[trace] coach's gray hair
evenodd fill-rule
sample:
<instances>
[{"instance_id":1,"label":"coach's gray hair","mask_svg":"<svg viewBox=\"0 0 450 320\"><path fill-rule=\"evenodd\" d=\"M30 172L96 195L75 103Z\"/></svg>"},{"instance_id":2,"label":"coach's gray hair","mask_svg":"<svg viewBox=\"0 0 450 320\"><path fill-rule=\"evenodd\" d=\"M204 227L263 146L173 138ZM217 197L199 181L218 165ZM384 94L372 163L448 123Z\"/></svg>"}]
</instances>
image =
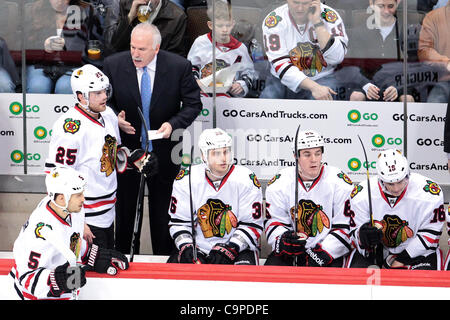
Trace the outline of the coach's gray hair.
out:
<instances>
[{"instance_id":1,"label":"coach's gray hair","mask_svg":"<svg viewBox=\"0 0 450 320\"><path fill-rule=\"evenodd\" d=\"M131 33L131 37L132 36L134 32L139 31L147 32L151 32L153 36L153 49L156 49L156 46L161 44L161 40L162 40L160 31L159 30L156 26L150 23L146 22L142 23L140 23L136 25L133 29Z\"/></svg>"}]
</instances>

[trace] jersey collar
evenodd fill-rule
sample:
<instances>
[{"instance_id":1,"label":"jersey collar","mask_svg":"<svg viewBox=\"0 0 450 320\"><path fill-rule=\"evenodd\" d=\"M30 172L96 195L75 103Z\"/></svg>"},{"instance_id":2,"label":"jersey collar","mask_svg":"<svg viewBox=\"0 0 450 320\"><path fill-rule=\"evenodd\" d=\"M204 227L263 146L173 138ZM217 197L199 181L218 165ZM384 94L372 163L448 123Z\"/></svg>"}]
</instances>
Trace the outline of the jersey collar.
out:
<instances>
[{"instance_id":1,"label":"jersey collar","mask_svg":"<svg viewBox=\"0 0 450 320\"><path fill-rule=\"evenodd\" d=\"M103 127L105 126L99 121L99 120L94 118L90 115L82 108L77 104L74 108L84 116L94 123ZM101 115L100 113L99 115L99 119L100 119Z\"/></svg>"},{"instance_id":2,"label":"jersey collar","mask_svg":"<svg viewBox=\"0 0 450 320\"><path fill-rule=\"evenodd\" d=\"M207 175L205 170L205 176L206 180L210 186L214 188L217 191L219 191L223 185L224 185L228 178L231 174L233 171L235 167L235 165L232 165L229 170L227 174L223 177L218 188L215 187L214 184L208 176Z\"/></svg>"},{"instance_id":3,"label":"jersey collar","mask_svg":"<svg viewBox=\"0 0 450 320\"><path fill-rule=\"evenodd\" d=\"M222 51L227 51L235 49L237 49L242 44L237 39L230 35L230 41L227 43L220 43L216 42L216 48L217 48ZM210 40L212 44L212 32L209 32L207 35L209 40ZM226 48L225 50L222 48Z\"/></svg>"},{"instance_id":4,"label":"jersey collar","mask_svg":"<svg viewBox=\"0 0 450 320\"><path fill-rule=\"evenodd\" d=\"M300 176L299 174L298 176L298 181L305 191L308 192L314 188L318 183L323 173L324 169L325 166L323 164L322 167L318 176L314 179L309 188L306 187L303 181Z\"/></svg>"},{"instance_id":5,"label":"jersey collar","mask_svg":"<svg viewBox=\"0 0 450 320\"><path fill-rule=\"evenodd\" d=\"M60 222L65 225L71 227L71 214L69 213L66 218L66 219L61 218L50 206L50 201L48 201L46 205L47 210Z\"/></svg>"},{"instance_id":6,"label":"jersey collar","mask_svg":"<svg viewBox=\"0 0 450 320\"><path fill-rule=\"evenodd\" d=\"M397 198L394 204L392 206L391 203L386 195L386 194L383 190L382 185L381 187L380 181L378 181L378 185L380 193L382 197L387 203L392 208L396 206L404 196L407 190L409 184L407 185L406 186L403 191Z\"/></svg>"}]
</instances>

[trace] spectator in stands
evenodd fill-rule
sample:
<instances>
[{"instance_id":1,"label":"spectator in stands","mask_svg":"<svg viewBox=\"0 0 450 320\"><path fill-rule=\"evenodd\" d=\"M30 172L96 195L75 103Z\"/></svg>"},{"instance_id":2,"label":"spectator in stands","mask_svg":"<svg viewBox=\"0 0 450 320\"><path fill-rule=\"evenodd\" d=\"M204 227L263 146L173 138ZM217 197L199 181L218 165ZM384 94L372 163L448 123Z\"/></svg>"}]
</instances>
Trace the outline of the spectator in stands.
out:
<instances>
[{"instance_id":1,"label":"spectator in stands","mask_svg":"<svg viewBox=\"0 0 450 320\"><path fill-rule=\"evenodd\" d=\"M187 16L181 8L174 3L168 0L120 0L118 17L108 16L105 22L111 35L107 45L110 52L116 52L129 50L131 30L138 24L145 21L153 24L158 27L162 37L161 49L185 56L187 51L184 43L187 20ZM149 16L138 18L138 8L145 5L149 7Z\"/></svg>"},{"instance_id":2,"label":"spectator in stands","mask_svg":"<svg viewBox=\"0 0 450 320\"><path fill-rule=\"evenodd\" d=\"M402 86L396 87L394 81L394 75L401 71L402 63L397 63L388 67L384 66L383 73L386 77L380 80L376 77L376 73L382 69L384 61L379 62L380 59L387 62L398 61L402 60L401 47L401 38L399 35L401 27L396 16L399 0L369 0L373 14L356 26L353 26L353 31L350 38L349 56L361 58L365 59L360 68L363 80L353 91L350 96L350 100L357 101L372 100L379 101L396 101L399 97L399 91L402 92ZM411 94L407 94L408 101L415 101ZM401 100L405 99L401 96Z\"/></svg>"},{"instance_id":3,"label":"spectator in stands","mask_svg":"<svg viewBox=\"0 0 450 320\"><path fill-rule=\"evenodd\" d=\"M253 79L255 78L255 73L252 60L249 55L247 47L231 35L231 31L235 24L232 14L232 10L231 5L226 2L216 1L214 13L211 5L207 11L208 19L207 24L211 32L200 36L196 39L191 47L187 58L191 61L194 75L200 87L207 87L210 83L204 83L205 78L209 77L212 87L213 59L213 42L212 35L215 28L216 43L215 47L216 73L224 69L233 70L234 67L237 72L230 72L228 76L217 75L216 79L217 87L227 86L227 79L232 82L227 93L234 97L242 97L246 96L252 86ZM215 26L213 26L213 14L215 17Z\"/></svg>"},{"instance_id":4,"label":"spectator in stands","mask_svg":"<svg viewBox=\"0 0 450 320\"><path fill-rule=\"evenodd\" d=\"M440 78L438 83L430 90L427 102L447 103L450 95L450 23L449 19L450 15L450 2L448 2L446 6L432 11L425 16L420 34L418 55L420 60L440 68L444 73Z\"/></svg>"},{"instance_id":5,"label":"spectator in stands","mask_svg":"<svg viewBox=\"0 0 450 320\"><path fill-rule=\"evenodd\" d=\"M32 4L31 11L26 14L31 20L26 26L26 33L27 37L25 43L27 49L44 50L43 61L27 67L27 93L53 93L69 94L72 92L70 84L70 79L71 73L76 67L81 65L81 56L85 50L88 38L94 40L93 33L93 26L99 24L94 21L98 20L91 5L81 0L38 0ZM62 52L80 52L79 62L77 57L70 57L70 62L68 62L69 57Z\"/></svg>"},{"instance_id":6,"label":"spectator in stands","mask_svg":"<svg viewBox=\"0 0 450 320\"><path fill-rule=\"evenodd\" d=\"M260 97L265 98L277 98L300 99L332 100L336 93L333 89L337 84L334 74L336 66L342 62L347 51L348 40L345 29L344 23L337 12L330 7L323 4L318 0L287 0L287 4L280 6L267 15L262 25L265 51L271 66L271 72L273 76L266 81L266 86Z\"/></svg>"},{"instance_id":7,"label":"spectator in stands","mask_svg":"<svg viewBox=\"0 0 450 320\"><path fill-rule=\"evenodd\" d=\"M14 62L12 58L5 40L0 37L0 93L11 93L15 92L16 85L20 84L19 83L19 76Z\"/></svg>"}]
</instances>

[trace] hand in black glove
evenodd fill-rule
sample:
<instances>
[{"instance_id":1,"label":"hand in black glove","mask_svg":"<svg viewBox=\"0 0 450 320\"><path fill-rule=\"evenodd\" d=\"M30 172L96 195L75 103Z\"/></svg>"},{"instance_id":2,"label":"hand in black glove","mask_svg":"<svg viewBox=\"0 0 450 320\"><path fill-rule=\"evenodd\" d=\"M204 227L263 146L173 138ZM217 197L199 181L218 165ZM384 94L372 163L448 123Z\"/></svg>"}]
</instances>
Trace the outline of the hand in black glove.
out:
<instances>
[{"instance_id":1,"label":"hand in black glove","mask_svg":"<svg viewBox=\"0 0 450 320\"><path fill-rule=\"evenodd\" d=\"M145 151L141 149L135 149L130 155L128 162L135 168L140 172L144 173L145 177L150 177L156 175L159 169L158 161L155 152L149 152L145 157Z\"/></svg>"},{"instance_id":2,"label":"hand in black glove","mask_svg":"<svg viewBox=\"0 0 450 320\"><path fill-rule=\"evenodd\" d=\"M119 270L125 270L129 268L129 263L127 257L121 253L117 251L109 249L101 248L94 244L92 244L90 248L87 256L83 262L87 264L91 269L98 273L106 273L110 275L116 275Z\"/></svg>"},{"instance_id":3,"label":"hand in black glove","mask_svg":"<svg viewBox=\"0 0 450 320\"><path fill-rule=\"evenodd\" d=\"M359 234L359 241L361 248L366 249L372 248L373 247L380 243L381 243L383 235L382 230L378 228L373 226L370 222L367 222L360 227Z\"/></svg>"},{"instance_id":4,"label":"hand in black glove","mask_svg":"<svg viewBox=\"0 0 450 320\"><path fill-rule=\"evenodd\" d=\"M78 289L82 287L86 284L86 279L85 272L84 268L78 266L70 267L68 262L64 264L59 266L55 270L51 271L49 277L49 281L50 291L47 295L53 297L58 297L62 294L74 290ZM76 278L72 278L77 275L80 275Z\"/></svg>"},{"instance_id":5,"label":"hand in black glove","mask_svg":"<svg viewBox=\"0 0 450 320\"><path fill-rule=\"evenodd\" d=\"M181 263L196 263L194 260L193 251L194 248L192 243L187 243L181 247L178 256L178 262ZM207 258L205 254L197 249L197 263L204 264L207 263Z\"/></svg>"},{"instance_id":6,"label":"hand in black glove","mask_svg":"<svg viewBox=\"0 0 450 320\"><path fill-rule=\"evenodd\" d=\"M208 257L208 262L211 264L233 264L239 252L239 246L233 243L226 244L224 243L217 243L210 251Z\"/></svg>"},{"instance_id":7,"label":"hand in black glove","mask_svg":"<svg viewBox=\"0 0 450 320\"><path fill-rule=\"evenodd\" d=\"M327 266L333 261L333 257L326 251L324 250L320 244L318 244L313 249L309 247L306 251L306 266L315 267L322 267Z\"/></svg>"},{"instance_id":8,"label":"hand in black glove","mask_svg":"<svg viewBox=\"0 0 450 320\"><path fill-rule=\"evenodd\" d=\"M275 246L275 255L281 255L296 256L304 254L305 248L306 240L302 239L292 231L287 231L276 239Z\"/></svg>"}]
</instances>

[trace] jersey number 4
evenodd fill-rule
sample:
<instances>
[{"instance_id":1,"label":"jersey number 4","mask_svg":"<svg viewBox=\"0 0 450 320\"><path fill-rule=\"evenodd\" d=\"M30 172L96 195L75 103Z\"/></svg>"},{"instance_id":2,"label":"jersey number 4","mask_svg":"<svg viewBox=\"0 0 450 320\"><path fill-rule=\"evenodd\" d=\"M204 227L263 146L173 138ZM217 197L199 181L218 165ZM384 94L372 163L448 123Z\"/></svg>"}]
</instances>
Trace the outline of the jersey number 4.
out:
<instances>
[{"instance_id":1,"label":"jersey number 4","mask_svg":"<svg viewBox=\"0 0 450 320\"><path fill-rule=\"evenodd\" d=\"M77 149L66 149L62 147L58 147L55 159L55 163L56 162L60 164L72 165L76 162L76 157Z\"/></svg>"}]
</instances>

